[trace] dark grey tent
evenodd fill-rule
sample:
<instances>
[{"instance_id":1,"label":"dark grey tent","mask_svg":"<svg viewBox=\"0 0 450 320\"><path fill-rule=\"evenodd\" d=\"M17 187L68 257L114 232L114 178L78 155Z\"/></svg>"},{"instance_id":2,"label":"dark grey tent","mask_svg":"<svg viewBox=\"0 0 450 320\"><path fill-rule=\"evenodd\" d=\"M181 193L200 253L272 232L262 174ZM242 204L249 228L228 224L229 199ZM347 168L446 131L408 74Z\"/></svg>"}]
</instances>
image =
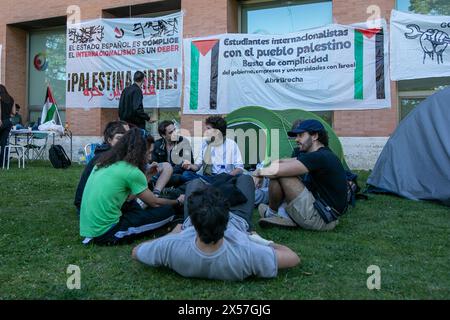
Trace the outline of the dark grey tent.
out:
<instances>
[{"instance_id":1,"label":"dark grey tent","mask_svg":"<svg viewBox=\"0 0 450 320\"><path fill-rule=\"evenodd\" d=\"M414 200L436 200L450 206L450 86L430 96L416 107L399 125L388 141L381 153L369 178L367 183L374 187Z\"/></svg>"}]
</instances>

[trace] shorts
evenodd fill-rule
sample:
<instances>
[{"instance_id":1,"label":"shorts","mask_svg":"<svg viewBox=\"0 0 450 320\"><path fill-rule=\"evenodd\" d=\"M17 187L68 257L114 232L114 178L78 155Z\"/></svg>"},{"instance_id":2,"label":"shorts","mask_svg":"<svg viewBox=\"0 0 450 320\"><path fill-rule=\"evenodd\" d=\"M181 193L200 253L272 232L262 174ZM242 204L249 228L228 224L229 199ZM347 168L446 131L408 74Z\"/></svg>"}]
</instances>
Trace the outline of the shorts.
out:
<instances>
[{"instance_id":1,"label":"shorts","mask_svg":"<svg viewBox=\"0 0 450 320\"><path fill-rule=\"evenodd\" d=\"M325 222L317 211L314 206L315 199L312 193L305 187L304 190L293 200L287 205L286 210L292 220L298 224L301 228L309 230L326 231L334 229L338 223L338 220L331 222L327 225Z\"/></svg>"}]
</instances>

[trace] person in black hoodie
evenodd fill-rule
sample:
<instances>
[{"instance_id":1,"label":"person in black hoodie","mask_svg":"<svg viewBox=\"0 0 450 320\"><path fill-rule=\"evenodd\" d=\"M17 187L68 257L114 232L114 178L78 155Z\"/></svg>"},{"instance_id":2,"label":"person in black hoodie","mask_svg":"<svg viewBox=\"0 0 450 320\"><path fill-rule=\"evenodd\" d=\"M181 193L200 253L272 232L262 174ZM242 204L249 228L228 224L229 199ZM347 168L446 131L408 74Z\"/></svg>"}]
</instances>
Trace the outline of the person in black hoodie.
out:
<instances>
[{"instance_id":1,"label":"person in black hoodie","mask_svg":"<svg viewBox=\"0 0 450 320\"><path fill-rule=\"evenodd\" d=\"M3 161L3 157L4 149L7 143L10 131L13 125L11 120L14 103L14 99L9 95L5 86L0 84L0 143L0 163L4 162Z\"/></svg>"},{"instance_id":2,"label":"person in black hoodie","mask_svg":"<svg viewBox=\"0 0 450 320\"><path fill-rule=\"evenodd\" d=\"M186 182L182 175L185 170L182 167L183 160L187 160L192 163L194 162L191 145L187 139L178 135L175 125L172 121L165 120L160 123L158 127L158 132L161 137L160 139L156 140L152 153L152 161L159 163L169 163L173 168L173 173L168 183L168 186L178 187Z\"/></svg>"},{"instance_id":3,"label":"person in black hoodie","mask_svg":"<svg viewBox=\"0 0 450 320\"><path fill-rule=\"evenodd\" d=\"M146 121L150 121L150 116L144 112L143 101L143 93L141 88L144 83L145 76L143 72L137 71L134 75L134 83L130 86L126 87L123 91L120 98L119 105L119 116L120 120L126 121L128 123L136 126L141 129L145 129Z\"/></svg>"},{"instance_id":4,"label":"person in black hoodie","mask_svg":"<svg viewBox=\"0 0 450 320\"><path fill-rule=\"evenodd\" d=\"M111 149L115 144L129 129L129 127L127 123L123 121L114 121L109 123L108 123L104 131L104 142L100 145L96 147L95 151L95 155L87 165L82 174L76 191L75 197L74 204L77 209L77 213L80 213L81 202L86 183L101 154Z\"/></svg>"}]
</instances>

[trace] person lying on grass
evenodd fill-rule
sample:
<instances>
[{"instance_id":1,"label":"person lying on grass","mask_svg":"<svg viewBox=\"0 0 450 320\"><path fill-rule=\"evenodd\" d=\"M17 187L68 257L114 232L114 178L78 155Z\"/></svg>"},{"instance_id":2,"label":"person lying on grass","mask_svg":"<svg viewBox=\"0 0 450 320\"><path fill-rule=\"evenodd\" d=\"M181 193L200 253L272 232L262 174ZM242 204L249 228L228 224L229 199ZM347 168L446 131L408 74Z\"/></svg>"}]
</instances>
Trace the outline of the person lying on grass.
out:
<instances>
[{"instance_id":1,"label":"person lying on grass","mask_svg":"<svg viewBox=\"0 0 450 320\"><path fill-rule=\"evenodd\" d=\"M239 281L251 276L266 278L276 277L279 269L293 267L300 263L300 259L297 254L287 247L266 240L253 233L248 232L248 225L242 217L229 212L229 204L219 189L207 185L205 189L195 191L187 198L189 215L183 225L179 224L171 233L161 238L143 243L135 248L132 253L132 257L145 264L152 266L165 266L170 268L185 277L203 278Z\"/></svg>"},{"instance_id":2,"label":"person lying on grass","mask_svg":"<svg viewBox=\"0 0 450 320\"><path fill-rule=\"evenodd\" d=\"M100 157L96 166L89 177L83 195L83 200L81 204L80 221L80 235L85 238L84 243L109 244L113 245L129 241L137 236L160 227L168 223L174 218L175 212L174 207L183 205L184 195L175 200L164 199L155 196L148 188L147 179L144 173L146 163L147 151L146 141L139 129L133 128L123 135L121 139L109 150ZM137 204L124 212L120 209L130 196L136 196L149 206L146 210Z\"/></svg>"}]
</instances>

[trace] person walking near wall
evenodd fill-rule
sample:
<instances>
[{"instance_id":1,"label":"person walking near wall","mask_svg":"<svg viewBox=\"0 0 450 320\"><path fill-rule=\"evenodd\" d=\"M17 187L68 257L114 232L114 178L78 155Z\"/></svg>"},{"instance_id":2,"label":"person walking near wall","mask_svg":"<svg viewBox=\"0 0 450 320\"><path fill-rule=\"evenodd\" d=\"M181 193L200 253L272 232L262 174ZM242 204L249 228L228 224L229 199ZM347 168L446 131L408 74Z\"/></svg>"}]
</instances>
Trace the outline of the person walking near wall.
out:
<instances>
[{"instance_id":1,"label":"person walking near wall","mask_svg":"<svg viewBox=\"0 0 450 320\"><path fill-rule=\"evenodd\" d=\"M145 76L143 72L137 71L134 75L134 83L130 86L124 89L121 95L119 105L119 119L125 121L141 129L145 129L146 121L150 121L150 116L144 112L142 86L144 82Z\"/></svg>"},{"instance_id":2,"label":"person walking near wall","mask_svg":"<svg viewBox=\"0 0 450 320\"><path fill-rule=\"evenodd\" d=\"M3 162L4 150L8 140L9 134L13 125L11 120L14 103L14 99L10 96L5 86L0 84L0 116L1 114L0 121L0 161Z\"/></svg>"}]
</instances>

